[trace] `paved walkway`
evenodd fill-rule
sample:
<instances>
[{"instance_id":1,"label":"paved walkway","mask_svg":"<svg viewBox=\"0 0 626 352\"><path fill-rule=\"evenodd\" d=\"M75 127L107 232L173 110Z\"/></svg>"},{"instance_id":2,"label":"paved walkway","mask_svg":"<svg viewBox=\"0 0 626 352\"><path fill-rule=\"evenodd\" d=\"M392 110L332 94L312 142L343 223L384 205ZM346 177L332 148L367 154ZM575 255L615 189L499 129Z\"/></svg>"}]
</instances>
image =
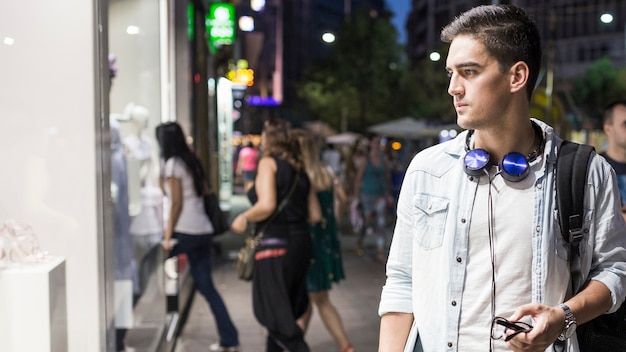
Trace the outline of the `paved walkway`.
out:
<instances>
[{"instance_id":1,"label":"paved walkway","mask_svg":"<svg viewBox=\"0 0 626 352\"><path fill-rule=\"evenodd\" d=\"M347 279L334 286L330 294L330 298L342 317L347 334L357 352L376 351L378 343L379 319L377 312L380 293L385 278L384 265L375 261L374 239L366 238L366 254L360 257L353 251L356 240L356 235L341 235L344 267ZM238 329L240 338L240 352L264 352L265 340L264 329L258 324L252 313L251 284L237 279L235 271L235 259L238 249L243 243L243 236L228 233L217 239L222 244L223 250L222 255L217 257L213 273L213 278L225 302L231 316ZM212 315L204 298L196 292L187 321L176 344L175 352L208 352L208 346L218 340L217 334ZM305 339L313 352L337 351L338 347L315 312ZM243 196L234 196L231 202L233 216L250 205Z\"/></svg>"}]
</instances>

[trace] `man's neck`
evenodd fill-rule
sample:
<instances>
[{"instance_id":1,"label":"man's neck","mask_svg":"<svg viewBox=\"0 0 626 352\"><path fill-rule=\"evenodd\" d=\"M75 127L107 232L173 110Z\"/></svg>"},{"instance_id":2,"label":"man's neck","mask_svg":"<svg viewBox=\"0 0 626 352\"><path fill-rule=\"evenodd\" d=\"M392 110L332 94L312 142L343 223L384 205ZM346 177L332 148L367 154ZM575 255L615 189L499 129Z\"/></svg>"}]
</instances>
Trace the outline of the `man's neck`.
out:
<instances>
[{"instance_id":1,"label":"man's neck","mask_svg":"<svg viewBox=\"0 0 626 352\"><path fill-rule=\"evenodd\" d=\"M606 151L606 155L613 160L620 163L626 163L626 149L621 148L617 146L609 144L609 146Z\"/></svg>"},{"instance_id":2,"label":"man's neck","mask_svg":"<svg viewBox=\"0 0 626 352\"><path fill-rule=\"evenodd\" d=\"M507 154L511 152L517 152L526 155L533 151L536 147L538 143L534 129L530 121L528 123L509 128L502 128L480 131L476 131L475 148L482 148L486 150L494 160L499 161Z\"/></svg>"}]
</instances>

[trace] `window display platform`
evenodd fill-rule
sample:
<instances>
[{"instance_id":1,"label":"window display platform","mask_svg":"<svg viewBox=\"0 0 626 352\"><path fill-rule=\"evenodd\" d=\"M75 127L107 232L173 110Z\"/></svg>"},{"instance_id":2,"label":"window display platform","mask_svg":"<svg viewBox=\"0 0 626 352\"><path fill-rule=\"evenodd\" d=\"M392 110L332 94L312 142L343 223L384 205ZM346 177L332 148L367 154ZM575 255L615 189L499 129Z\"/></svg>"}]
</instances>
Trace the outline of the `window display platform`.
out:
<instances>
[{"instance_id":1,"label":"window display platform","mask_svg":"<svg viewBox=\"0 0 626 352\"><path fill-rule=\"evenodd\" d=\"M18 352L27 351L50 352L66 352L68 348L66 286L66 278L65 259L60 257L51 257L42 263L17 265L0 269L0 324L0 340L2 352Z\"/></svg>"}]
</instances>

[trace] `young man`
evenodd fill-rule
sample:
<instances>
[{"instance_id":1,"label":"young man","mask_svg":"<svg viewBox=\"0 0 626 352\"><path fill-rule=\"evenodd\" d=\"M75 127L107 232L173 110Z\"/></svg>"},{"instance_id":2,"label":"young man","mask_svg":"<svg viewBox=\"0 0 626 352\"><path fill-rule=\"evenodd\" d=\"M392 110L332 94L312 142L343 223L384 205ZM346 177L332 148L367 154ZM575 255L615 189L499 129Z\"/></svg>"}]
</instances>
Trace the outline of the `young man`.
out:
<instances>
[{"instance_id":1,"label":"young man","mask_svg":"<svg viewBox=\"0 0 626 352\"><path fill-rule=\"evenodd\" d=\"M596 154L590 162L585 204L584 237L581 243L581 273L586 284L582 290L568 290L570 275L567 244L561 236L555 204L555 162L561 140L547 124L529 117L529 102L541 64L541 45L537 27L520 8L507 5L477 6L464 13L443 29L441 39L450 44L446 65L450 81L448 92L452 97L459 125L467 130L454 139L420 152L408 168L399 198L396 226L387 266L387 280L382 292L379 313L381 317L379 351L552 351L552 345L557 339L566 345L566 351L578 351L575 327L603 313L615 311L624 300L626 280L626 226L619 210L619 195L612 167ZM500 326L507 320L521 331Z\"/></svg>"},{"instance_id":2,"label":"young man","mask_svg":"<svg viewBox=\"0 0 626 352\"><path fill-rule=\"evenodd\" d=\"M608 146L606 150L600 154L609 162L616 172L618 185L620 190L622 203L622 214L626 220L626 100L617 100L610 103L605 107L603 115L603 128L608 140Z\"/></svg>"}]
</instances>

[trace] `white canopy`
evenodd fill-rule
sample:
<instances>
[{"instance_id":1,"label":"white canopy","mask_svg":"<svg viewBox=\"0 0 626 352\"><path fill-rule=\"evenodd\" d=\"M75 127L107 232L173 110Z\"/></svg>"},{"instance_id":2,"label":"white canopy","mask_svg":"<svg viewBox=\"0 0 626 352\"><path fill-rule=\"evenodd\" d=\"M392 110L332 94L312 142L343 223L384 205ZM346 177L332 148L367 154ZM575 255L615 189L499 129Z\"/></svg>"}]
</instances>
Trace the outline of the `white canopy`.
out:
<instances>
[{"instance_id":1,"label":"white canopy","mask_svg":"<svg viewBox=\"0 0 626 352\"><path fill-rule=\"evenodd\" d=\"M417 139L425 137L437 137L442 130L454 129L458 131L460 129L457 124L439 125L432 125L428 124L423 120L417 120L411 117L404 117L398 119L374 125L368 128L368 131L377 134L389 137L412 139Z\"/></svg>"},{"instance_id":2,"label":"white canopy","mask_svg":"<svg viewBox=\"0 0 626 352\"><path fill-rule=\"evenodd\" d=\"M330 144L351 144L353 143L361 137L361 135L353 132L346 132L334 135L333 135L326 138L326 142Z\"/></svg>"}]
</instances>

